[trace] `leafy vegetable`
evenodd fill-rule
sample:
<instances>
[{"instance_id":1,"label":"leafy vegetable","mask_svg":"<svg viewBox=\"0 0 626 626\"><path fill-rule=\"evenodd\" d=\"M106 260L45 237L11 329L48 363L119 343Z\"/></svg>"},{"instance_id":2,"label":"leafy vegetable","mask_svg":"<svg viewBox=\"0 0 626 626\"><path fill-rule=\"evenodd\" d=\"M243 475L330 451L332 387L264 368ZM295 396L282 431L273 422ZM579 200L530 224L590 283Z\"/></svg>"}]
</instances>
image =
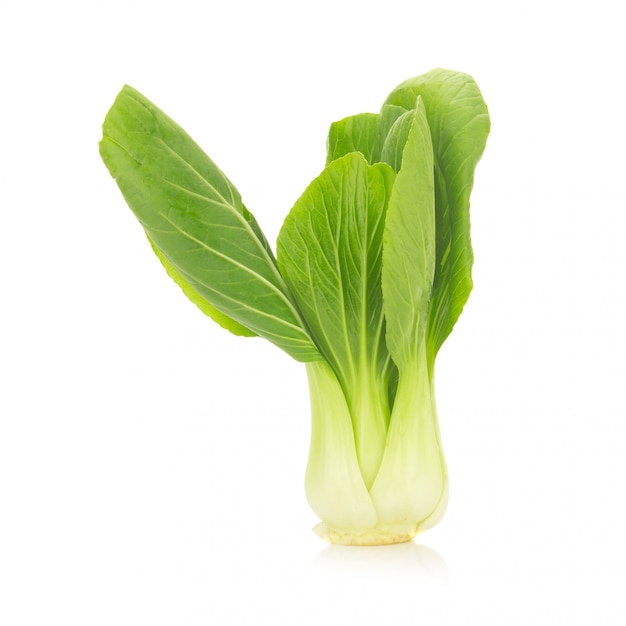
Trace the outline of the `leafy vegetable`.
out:
<instances>
[{"instance_id":1,"label":"leafy vegetable","mask_svg":"<svg viewBox=\"0 0 626 626\"><path fill-rule=\"evenodd\" d=\"M265 337L306 366L311 395L312 437L305 484L309 502L322 521L315 531L333 543L368 545L406 541L437 522L445 512L448 478L440 440L433 385L435 356L457 321L472 288L469 201L475 167L485 147L490 124L487 109L476 83L466 74L439 69L407 81L393 90L378 114L364 113L331 124L326 167L291 208L279 235L276 258L257 223L226 176L176 123L132 87L123 88L105 119L99 153L145 231L156 254L170 276L202 311L236 335Z\"/></svg>"}]
</instances>

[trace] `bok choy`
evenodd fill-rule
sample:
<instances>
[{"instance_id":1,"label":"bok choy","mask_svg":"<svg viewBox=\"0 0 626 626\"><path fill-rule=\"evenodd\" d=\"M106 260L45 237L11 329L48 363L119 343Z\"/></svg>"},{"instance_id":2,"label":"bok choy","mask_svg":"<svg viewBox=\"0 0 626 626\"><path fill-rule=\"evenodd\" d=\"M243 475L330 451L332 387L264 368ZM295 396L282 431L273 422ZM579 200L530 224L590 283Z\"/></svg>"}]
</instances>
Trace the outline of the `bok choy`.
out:
<instances>
[{"instance_id":1,"label":"bok choy","mask_svg":"<svg viewBox=\"0 0 626 626\"><path fill-rule=\"evenodd\" d=\"M369 545L407 541L439 521L447 504L448 478L441 444L433 388L435 358L454 326L472 290L469 200L476 165L484 149L490 126L487 108L474 79L463 73L438 69L403 82L391 92L378 114L362 113L334 123L330 126L326 166L291 208L278 237L276 256L233 184L182 128L131 86L124 86L106 117L99 152L168 274L203 312L235 335L264 337L306 366L311 395L312 437L305 483L309 504L322 521L315 530L331 543Z\"/></svg>"}]
</instances>

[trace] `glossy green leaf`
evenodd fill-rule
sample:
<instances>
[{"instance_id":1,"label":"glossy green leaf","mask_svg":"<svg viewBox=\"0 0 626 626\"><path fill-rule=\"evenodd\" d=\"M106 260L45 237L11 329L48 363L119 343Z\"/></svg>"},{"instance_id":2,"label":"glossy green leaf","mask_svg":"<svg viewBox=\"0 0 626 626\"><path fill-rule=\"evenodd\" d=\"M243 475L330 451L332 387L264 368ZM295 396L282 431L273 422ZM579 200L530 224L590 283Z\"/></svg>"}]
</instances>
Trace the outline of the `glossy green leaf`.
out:
<instances>
[{"instance_id":1,"label":"glossy green leaf","mask_svg":"<svg viewBox=\"0 0 626 626\"><path fill-rule=\"evenodd\" d=\"M384 235L382 275L382 288L386 319L386 339L389 352L402 373L403 366L416 361L419 350L423 344L435 266L435 228L433 154L429 128L422 100L418 97L416 109L407 118L411 123L401 159L402 164L395 181L388 206ZM396 124L400 123L403 131L407 124L400 118Z\"/></svg>"},{"instance_id":2,"label":"glossy green leaf","mask_svg":"<svg viewBox=\"0 0 626 626\"><path fill-rule=\"evenodd\" d=\"M211 318L223 328L239 336L246 336L251 337L257 335L227 316L213 306L195 290L191 286L156 246L149 240L151 247L166 271L169 277L179 286L190 301L194 304L206 315Z\"/></svg>"},{"instance_id":3,"label":"glossy green leaf","mask_svg":"<svg viewBox=\"0 0 626 626\"><path fill-rule=\"evenodd\" d=\"M273 342L297 360L309 361L321 358L304 324L290 292L279 272L270 248L257 223L244 206L238 192L222 172L179 126L136 90L125 86L104 121L100 154L149 238L190 287L223 314L253 332Z\"/></svg>"},{"instance_id":4,"label":"glossy green leaf","mask_svg":"<svg viewBox=\"0 0 626 626\"><path fill-rule=\"evenodd\" d=\"M488 111L478 87L472 78L466 74L442 69L437 69L406 81L391 92L385 103L410 109L414 109L417 96L422 96L431 133L434 154L436 221L436 261L433 293L428 322L428 336L432 360L450 333L466 302L472 287L471 271L473 262L470 234L469 199L473 184L475 168L483 152L490 127Z\"/></svg>"}]
</instances>

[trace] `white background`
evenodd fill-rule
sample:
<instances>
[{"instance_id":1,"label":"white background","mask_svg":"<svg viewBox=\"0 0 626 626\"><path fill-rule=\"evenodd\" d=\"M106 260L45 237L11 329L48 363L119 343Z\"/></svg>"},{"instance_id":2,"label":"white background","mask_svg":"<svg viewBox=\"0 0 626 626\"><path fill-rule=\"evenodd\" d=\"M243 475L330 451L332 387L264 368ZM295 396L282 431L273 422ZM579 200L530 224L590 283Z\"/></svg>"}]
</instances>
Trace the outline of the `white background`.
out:
<instances>
[{"instance_id":1,"label":"white background","mask_svg":"<svg viewBox=\"0 0 626 626\"><path fill-rule=\"evenodd\" d=\"M126 2L4 4L0 12L2 85L0 269L2 273L0 439L0 624L17 625L443 624L626 624L626 453L624 289L625 169L623 26L616 2L257 2ZM376 111L395 84L439 65L473 74L491 110L492 131L471 198L475 288L464 314L438 359L437 400L451 483L450 507L441 524L409 544L379 548L329 548L309 530L317 521L305 500L303 482L310 433L305 369L262 340L235 338L204 317L166 277L97 153L100 125L121 85L131 83L183 125L230 177L272 241L291 205L322 167L329 122L361 111Z\"/></svg>"}]
</instances>

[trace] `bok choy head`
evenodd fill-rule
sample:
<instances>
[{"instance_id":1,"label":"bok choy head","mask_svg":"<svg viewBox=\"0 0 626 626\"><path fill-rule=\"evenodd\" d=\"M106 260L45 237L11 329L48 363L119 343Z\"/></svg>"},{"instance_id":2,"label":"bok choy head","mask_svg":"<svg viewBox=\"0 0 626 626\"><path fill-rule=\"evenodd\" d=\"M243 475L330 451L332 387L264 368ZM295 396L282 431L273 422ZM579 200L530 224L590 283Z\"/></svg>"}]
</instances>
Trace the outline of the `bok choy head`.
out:
<instances>
[{"instance_id":1,"label":"bok choy head","mask_svg":"<svg viewBox=\"0 0 626 626\"><path fill-rule=\"evenodd\" d=\"M487 109L476 83L467 74L437 69L402 83L392 91L379 112L354 115L330 125L327 164L292 207L279 234L276 256L233 184L182 128L132 87L124 86L106 117L99 152L169 276L202 311L235 335L264 337L306 366L311 391L312 435L305 487L309 503L322 521L315 530L332 543L368 545L406 541L441 519L447 502L448 480L440 439L433 389L434 364L438 351L454 327L472 289L469 202L475 167L484 149L490 125Z\"/></svg>"}]
</instances>

